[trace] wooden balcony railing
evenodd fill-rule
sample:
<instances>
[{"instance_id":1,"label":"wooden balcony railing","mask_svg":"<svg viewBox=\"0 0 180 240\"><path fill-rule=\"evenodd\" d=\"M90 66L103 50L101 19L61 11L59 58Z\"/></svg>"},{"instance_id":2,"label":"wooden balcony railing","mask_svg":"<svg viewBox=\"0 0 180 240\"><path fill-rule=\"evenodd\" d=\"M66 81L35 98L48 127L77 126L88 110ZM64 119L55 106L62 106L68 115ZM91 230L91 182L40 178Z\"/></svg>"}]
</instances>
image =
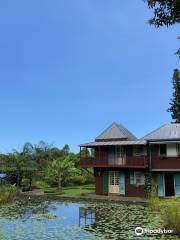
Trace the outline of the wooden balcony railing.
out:
<instances>
[{"instance_id":1,"label":"wooden balcony railing","mask_svg":"<svg viewBox=\"0 0 180 240\"><path fill-rule=\"evenodd\" d=\"M107 159L107 158L102 159L104 158L92 157L81 157L80 162L81 167L85 168L92 167L108 167L133 168L146 168L148 164L147 163L147 157L145 156L129 156L124 159L124 160L117 162L119 161L116 161L109 163Z\"/></svg>"}]
</instances>

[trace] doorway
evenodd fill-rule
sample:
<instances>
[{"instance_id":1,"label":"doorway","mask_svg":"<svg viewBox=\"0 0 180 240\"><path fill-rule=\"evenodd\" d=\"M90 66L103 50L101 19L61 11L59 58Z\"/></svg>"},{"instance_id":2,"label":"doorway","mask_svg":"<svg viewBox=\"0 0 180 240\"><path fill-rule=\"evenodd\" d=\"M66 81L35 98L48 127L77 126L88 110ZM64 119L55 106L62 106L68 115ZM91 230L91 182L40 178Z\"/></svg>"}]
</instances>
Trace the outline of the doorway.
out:
<instances>
[{"instance_id":1,"label":"doorway","mask_svg":"<svg viewBox=\"0 0 180 240\"><path fill-rule=\"evenodd\" d=\"M109 174L109 193L116 194L120 193L119 192L119 172L117 171L110 171Z\"/></svg>"},{"instance_id":2,"label":"doorway","mask_svg":"<svg viewBox=\"0 0 180 240\"><path fill-rule=\"evenodd\" d=\"M172 173L165 173L165 196L173 196L175 195L174 186L174 177Z\"/></svg>"}]
</instances>

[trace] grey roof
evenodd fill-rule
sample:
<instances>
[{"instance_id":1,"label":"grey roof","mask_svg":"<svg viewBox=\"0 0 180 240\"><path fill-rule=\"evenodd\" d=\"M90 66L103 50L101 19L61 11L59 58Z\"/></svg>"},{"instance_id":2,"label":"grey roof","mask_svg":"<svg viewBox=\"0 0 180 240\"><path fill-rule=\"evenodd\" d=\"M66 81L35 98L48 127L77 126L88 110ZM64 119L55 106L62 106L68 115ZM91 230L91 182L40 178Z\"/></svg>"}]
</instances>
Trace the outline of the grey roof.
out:
<instances>
[{"instance_id":1,"label":"grey roof","mask_svg":"<svg viewBox=\"0 0 180 240\"><path fill-rule=\"evenodd\" d=\"M180 139L180 124L176 124L175 123L171 124L168 124L164 125L148 134L141 139L148 140L155 140L153 141L160 140L171 140Z\"/></svg>"},{"instance_id":2,"label":"grey roof","mask_svg":"<svg viewBox=\"0 0 180 240\"><path fill-rule=\"evenodd\" d=\"M81 147L89 147L104 146L109 146L124 145L146 145L146 140L137 140L135 141L103 141L105 142L101 141L94 142L83 144L78 145Z\"/></svg>"},{"instance_id":3,"label":"grey roof","mask_svg":"<svg viewBox=\"0 0 180 240\"><path fill-rule=\"evenodd\" d=\"M119 140L119 139L136 140L137 138L128 130L122 125L120 124L115 123L117 122L113 122L110 126L101 133L95 140L97 141L101 141L109 139L113 140L114 139Z\"/></svg>"}]
</instances>

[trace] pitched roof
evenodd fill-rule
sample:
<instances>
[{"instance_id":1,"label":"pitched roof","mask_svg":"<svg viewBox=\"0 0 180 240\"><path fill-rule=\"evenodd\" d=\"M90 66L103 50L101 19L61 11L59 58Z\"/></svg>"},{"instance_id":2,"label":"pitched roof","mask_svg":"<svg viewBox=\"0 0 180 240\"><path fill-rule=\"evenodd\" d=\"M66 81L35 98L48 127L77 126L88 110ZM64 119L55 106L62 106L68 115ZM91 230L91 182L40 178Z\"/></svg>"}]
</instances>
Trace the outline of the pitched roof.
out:
<instances>
[{"instance_id":1,"label":"pitched roof","mask_svg":"<svg viewBox=\"0 0 180 240\"><path fill-rule=\"evenodd\" d=\"M143 137L142 139L147 140L169 140L180 139L180 124L176 124L174 123L172 124L168 124L164 125L148 134Z\"/></svg>"},{"instance_id":2,"label":"pitched roof","mask_svg":"<svg viewBox=\"0 0 180 240\"><path fill-rule=\"evenodd\" d=\"M88 143L78 145L81 147L88 147L103 146L114 146L129 145L146 145L146 140L136 140L132 141L99 141Z\"/></svg>"},{"instance_id":3,"label":"pitched roof","mask_svg":"<svg viewBox=\"0 0 180 240\"><path fill-rule=\"evenodd\" d=\"M96 141L111 140L121 140L119 139L128 140L136 140L137 138L128 130L122 125L120 124L116 124L118 123L114 122L106 129L95 139Z\"/></svg>"}]
</instances>

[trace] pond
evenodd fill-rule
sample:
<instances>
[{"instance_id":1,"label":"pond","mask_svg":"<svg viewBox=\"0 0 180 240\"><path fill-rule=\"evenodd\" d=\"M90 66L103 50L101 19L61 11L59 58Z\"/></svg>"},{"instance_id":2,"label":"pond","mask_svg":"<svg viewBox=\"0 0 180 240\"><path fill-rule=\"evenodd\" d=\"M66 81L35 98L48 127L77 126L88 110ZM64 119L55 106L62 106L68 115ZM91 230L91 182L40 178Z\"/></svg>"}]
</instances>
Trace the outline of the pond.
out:
<instances>
[{"instance_id":1,"label":"pond","mask_svg":"<svg viewBox=\"0 0 180 240\"><path fill-rule=\"evenodd\" d=\"M43 199L35 200L19 200L12 204L1 206L0 211L0 240L49 240L47 239L55 240L61 240L86 239L90 240L99 239L124 239L177 239L177 236L163 235L151 236L153 235L146 235L139 237L135 235L134 231L136 227L140 227L152 229L156 229L160 226L159 219L152 216L147 206L142 205L128 204L103 203L71 202L61 202L53 200L47 200Z\"/></svg>"}]
</instances>

